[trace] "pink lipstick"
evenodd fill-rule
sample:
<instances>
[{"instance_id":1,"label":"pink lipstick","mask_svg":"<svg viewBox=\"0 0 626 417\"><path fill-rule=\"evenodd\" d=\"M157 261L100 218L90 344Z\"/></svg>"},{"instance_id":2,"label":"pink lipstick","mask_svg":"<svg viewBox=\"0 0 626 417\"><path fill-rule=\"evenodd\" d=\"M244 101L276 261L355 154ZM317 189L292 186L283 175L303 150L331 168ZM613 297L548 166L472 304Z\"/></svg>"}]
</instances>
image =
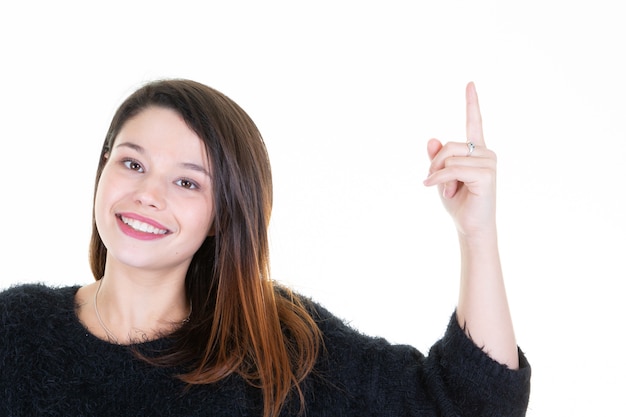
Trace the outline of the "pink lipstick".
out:
<instances>
[{"instance_id":1,"label":"pink lipstick","mask_svg":"<svg viewBox=\"0 0 626 417\"><path fill-rule=\"evenodd\" d=\"M120 229L125 234L133 238L141 240L154 240L162 238L171 232L166 227L155 221L136 214L126 213L121 213L116 215Z\"/></svg>"}]
</instances>

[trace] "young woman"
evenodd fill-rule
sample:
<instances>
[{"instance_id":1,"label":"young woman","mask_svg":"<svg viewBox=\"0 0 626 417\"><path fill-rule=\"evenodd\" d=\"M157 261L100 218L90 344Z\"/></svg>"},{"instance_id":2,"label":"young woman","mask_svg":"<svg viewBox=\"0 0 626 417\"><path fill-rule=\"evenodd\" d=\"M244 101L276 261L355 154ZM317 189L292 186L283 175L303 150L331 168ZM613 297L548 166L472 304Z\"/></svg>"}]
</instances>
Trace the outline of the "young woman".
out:
<instances>
[{"instance_id":1,"label":"young woman","mask_svg":"<svg viewBox=\"0 0 626 417\"><path fill-rule=\"evenodd\" d=\"M66 415L233 416L524 416L529 396L530 367L516 345L499 262L495 218L495 154L485 146L476 91L472 82L467 86L467 143L428 142L431 167L425 186L439 186L444 205L456 223L463 260L459 304L445 335L425 357L412 347L390 345L386 341L361 335L315 303L273 283L268 272L268 228L272 199L271 169L263 140L252 120L236 103L212 88L190 80L166 80L149 83L132 94L117 110L103 144L96 176L90 263L96 282L82 287L51 288L44 285L19 285L0 293L0 416Z\"/></svg>"}]
</instances>

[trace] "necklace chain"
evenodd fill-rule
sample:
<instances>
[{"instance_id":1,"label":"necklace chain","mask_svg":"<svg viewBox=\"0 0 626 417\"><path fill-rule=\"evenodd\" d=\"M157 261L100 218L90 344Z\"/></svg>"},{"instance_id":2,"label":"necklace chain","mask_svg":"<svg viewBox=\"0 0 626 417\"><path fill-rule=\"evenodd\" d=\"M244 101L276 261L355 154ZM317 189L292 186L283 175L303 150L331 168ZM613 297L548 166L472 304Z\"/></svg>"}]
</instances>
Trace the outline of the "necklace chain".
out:
<instances>
[{"instance_id":1,"label":"necklace chain","mask_svg":"<svg viewBox=\"0 0 626 417\"><path fill-rule=\"evenodd\" d=\"M104 323L100 315L98 308L97 300L100 289L104 278L100 278L97 289L94 295L94 300L93 300L96 317L100 325L105 332L110 341L114 343L119 345L119 339L109 329ZM179 324L183 325L189 322L193 307L190 299L190 308L188 316Z\"/></svg>"},{"instance_id":2,"label":"necklace chain","mask_svg":"<svg viewBox=\"0 0 626 417\"><path fill-rule=\"evenodd\" d=\"M100 325L105 332L110 341L114 342L116 344L120 344L118 339L108 328L104 323L100 316L97 304L97 298L100 291L101 285L104 278L101 278L94 296L94 308L97 319Z\"/></svg>"}]
</instances>

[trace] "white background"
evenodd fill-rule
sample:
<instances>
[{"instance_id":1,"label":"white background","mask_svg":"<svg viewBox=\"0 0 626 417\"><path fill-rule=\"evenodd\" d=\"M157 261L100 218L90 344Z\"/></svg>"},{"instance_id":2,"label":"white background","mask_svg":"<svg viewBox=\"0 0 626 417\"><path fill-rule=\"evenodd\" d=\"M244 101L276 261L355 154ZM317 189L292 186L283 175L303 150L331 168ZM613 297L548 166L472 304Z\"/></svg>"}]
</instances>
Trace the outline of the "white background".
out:
<instances>
[{"instance_id":1,"label":"white background","mask_svg":"<svg viewBox=\"0 0 626 417\"><path fill-rule=\"evenodd\" d=\"M442 334L457 299L458 256L453 225L434 191L421 185L428 168L425 146L427 139L464 140L464 88L467 81L476 81L482 108L487 142L499 155L499 218L501 250L518 341L534 367L529 416L616 415L624 410L623 292L625 244L624 161L626 154L626 112L625 15L618 1L536 1L514 2L448 0L435 2L389 1L243 2L239 1L165 2L25 2L0 6L0 176L1 180L0 287L38 280L57 286L92 282L87 261L93 179L99 150L112 114L123 99L144 81L165 77L189 77L219 89L240 104L257 123L267 142L275 177L275 206L271 231L273 277L314 298L364 332L413 345L425 352Z\"/></svg>"}]
</instances>

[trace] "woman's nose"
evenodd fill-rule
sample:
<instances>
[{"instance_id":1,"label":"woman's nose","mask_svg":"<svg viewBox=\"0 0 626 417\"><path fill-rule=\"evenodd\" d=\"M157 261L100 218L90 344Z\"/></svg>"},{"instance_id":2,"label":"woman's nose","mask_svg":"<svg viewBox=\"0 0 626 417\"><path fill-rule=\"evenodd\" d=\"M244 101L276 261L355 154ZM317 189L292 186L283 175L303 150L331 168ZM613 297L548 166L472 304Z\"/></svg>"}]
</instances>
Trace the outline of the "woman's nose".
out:
<instances>
[{"instance_id":1,"label":"woman's nose","mask_svg":"<svg viewBox=\"0 0 626 417\"><path fill-rule=\"evenodd\" d=\"M165 207L166 195L166 188L163 181L153 176L145 176L139 185L135 197L135 201L142 205L152 207L158 209L162 209Z\"/></svg>"}]
</instances>

